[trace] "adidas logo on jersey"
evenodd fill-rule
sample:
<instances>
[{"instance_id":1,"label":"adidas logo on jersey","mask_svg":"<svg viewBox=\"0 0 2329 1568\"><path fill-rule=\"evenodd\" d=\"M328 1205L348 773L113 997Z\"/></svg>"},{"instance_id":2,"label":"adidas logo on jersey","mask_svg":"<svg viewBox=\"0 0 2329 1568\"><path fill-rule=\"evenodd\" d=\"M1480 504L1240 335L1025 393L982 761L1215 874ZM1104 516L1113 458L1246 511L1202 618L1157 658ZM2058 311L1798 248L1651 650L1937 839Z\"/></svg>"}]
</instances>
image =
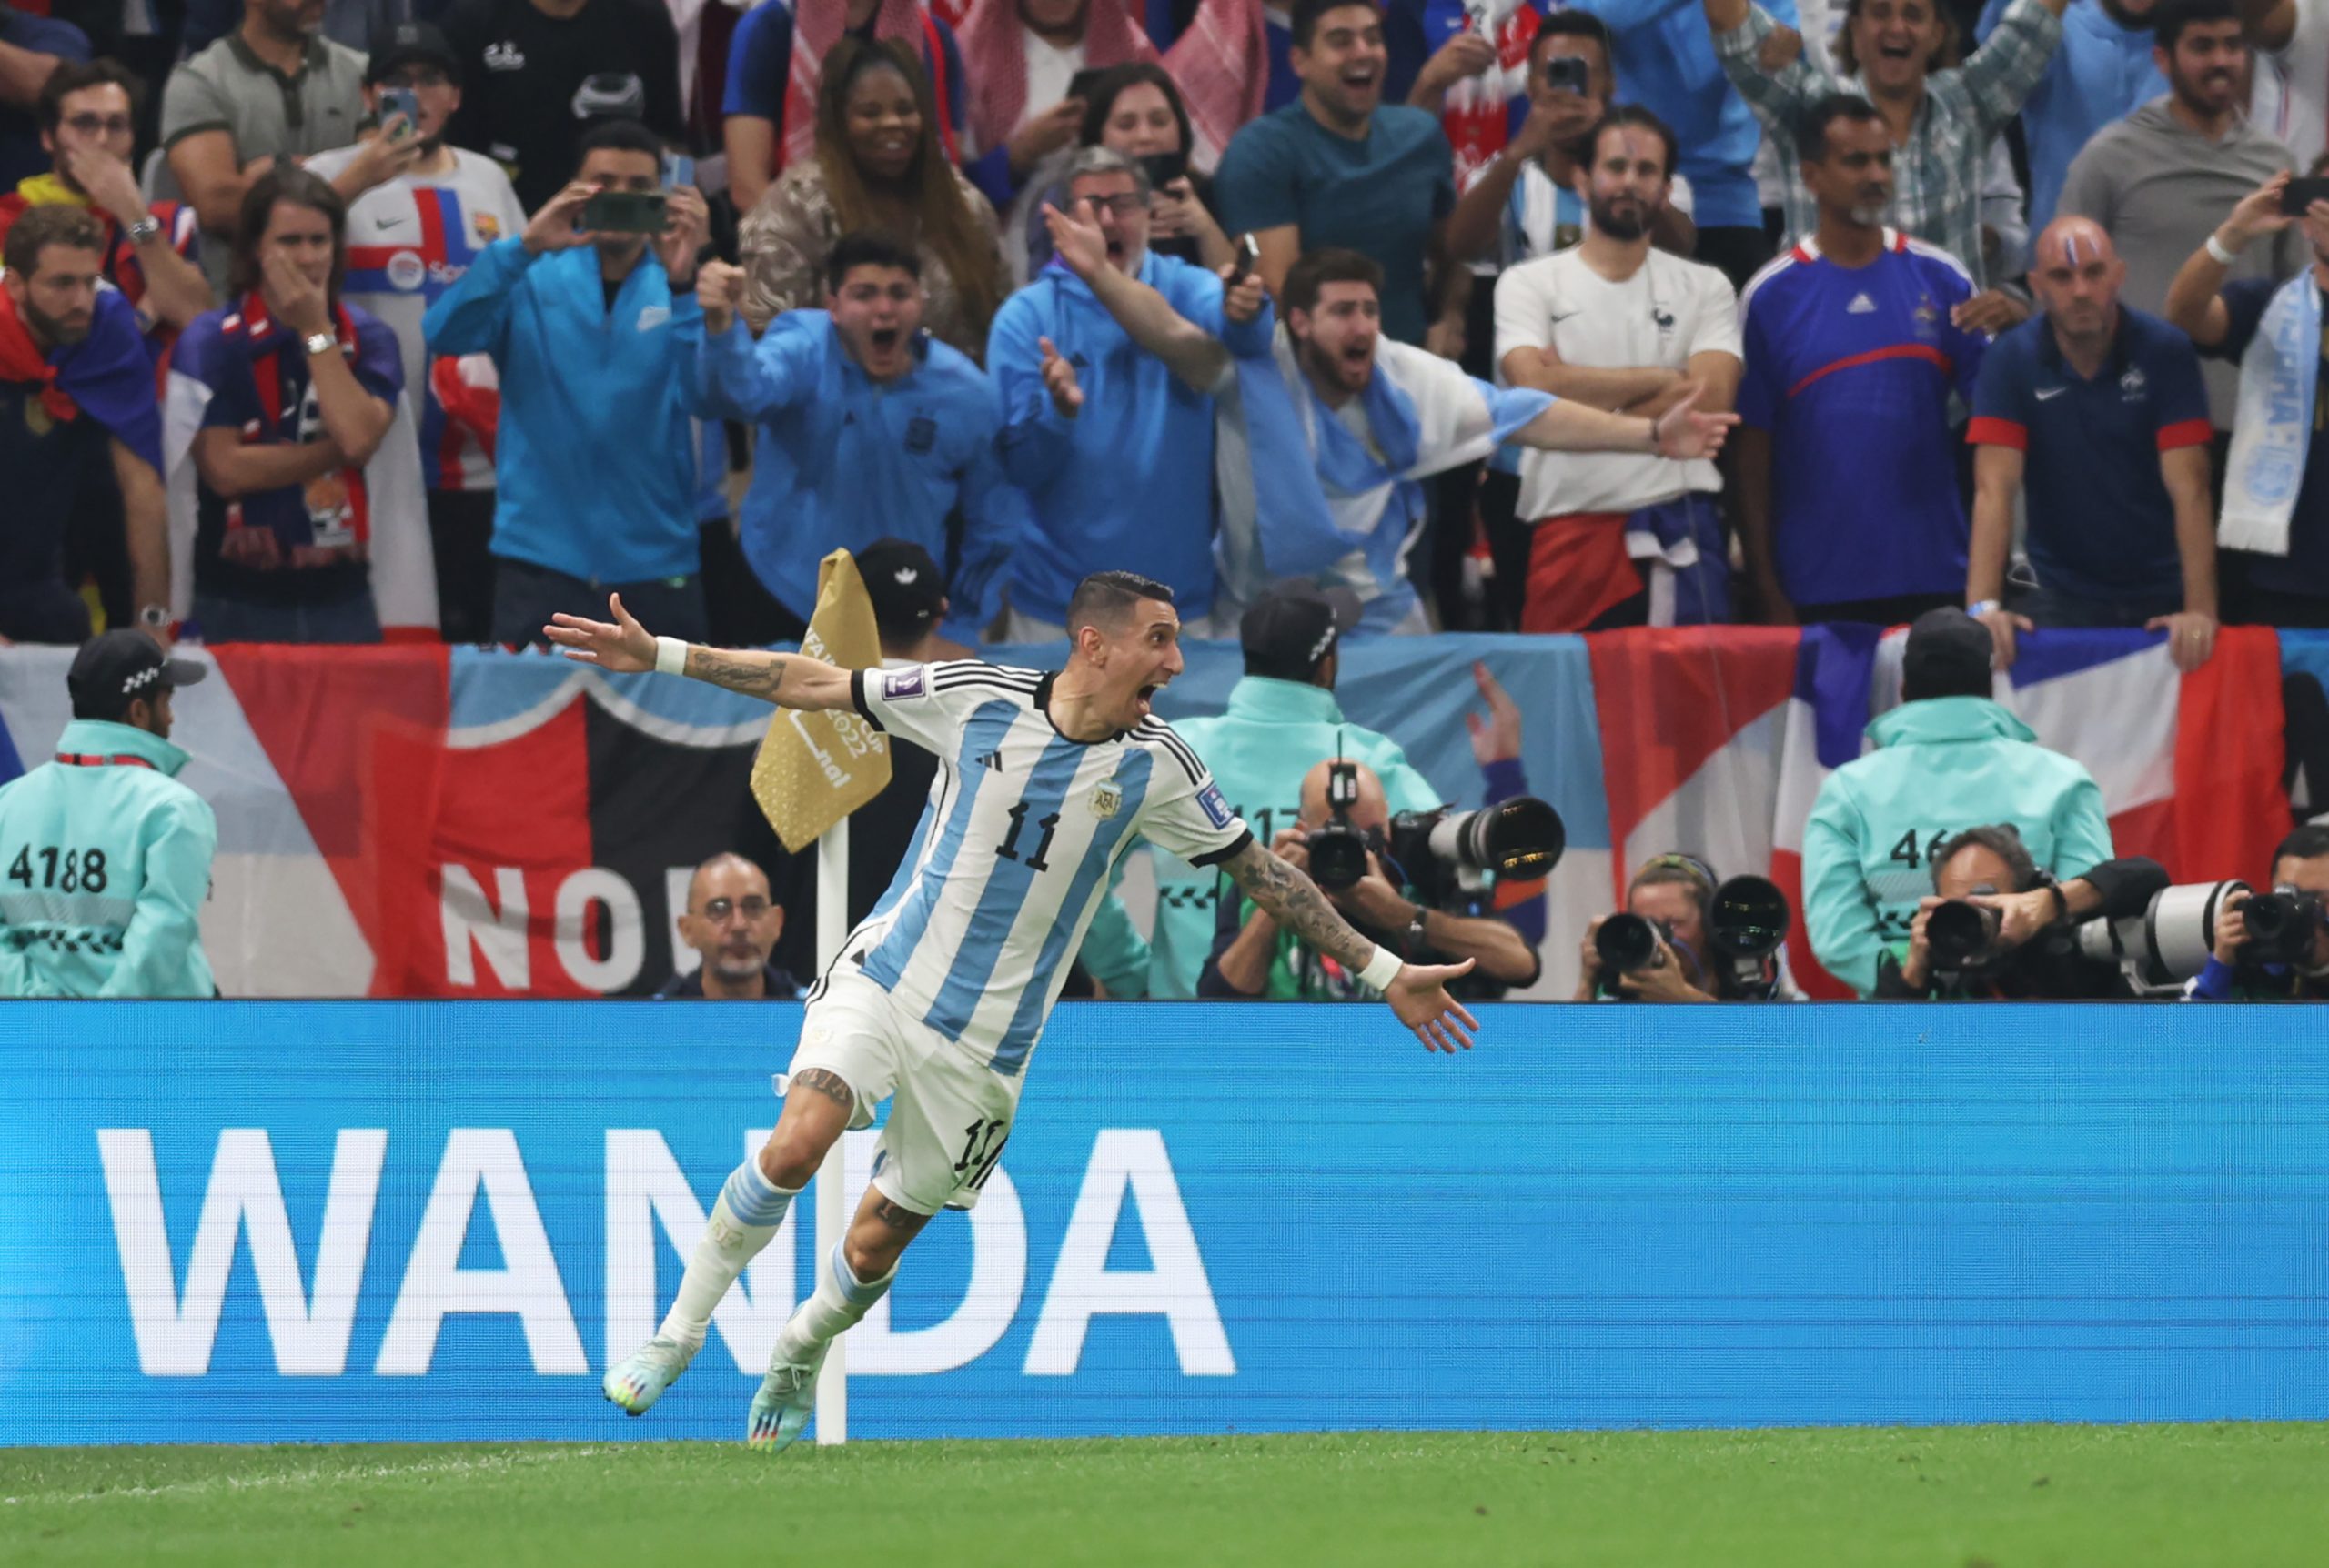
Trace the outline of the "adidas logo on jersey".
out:
<instances>
[{"instance_id":1,"label":"adidas logo on jersey","mask_svg":"<svg viewBox=\"0 0 2329 1568\"><path fill-rule=\"evenodd\" d=\"M997 771L1003 770L1003 763L999 750L993 750L980 756L977 760L983 768Z\"/></svg>"},{"instance_id":2,"label":"adidas logo on jersey","mask_svg":"<svg viewBox=\"0 0 2329 1568\"><path fill-rule=\"evenodd\" d=\"M1877 311L1877 307L1871 298L1863 292L1856 295L1847 306L1847 314L1868 314Z\"/></svg>"}]
</instances>

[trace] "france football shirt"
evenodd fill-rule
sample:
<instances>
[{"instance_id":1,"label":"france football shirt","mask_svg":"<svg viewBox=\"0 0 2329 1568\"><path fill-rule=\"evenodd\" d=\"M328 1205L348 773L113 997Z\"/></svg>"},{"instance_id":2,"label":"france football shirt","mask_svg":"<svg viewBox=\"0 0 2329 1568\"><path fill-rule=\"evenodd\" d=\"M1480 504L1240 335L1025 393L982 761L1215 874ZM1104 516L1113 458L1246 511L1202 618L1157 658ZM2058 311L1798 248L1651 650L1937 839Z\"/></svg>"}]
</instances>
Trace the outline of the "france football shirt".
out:
<instances>
[{"instance_id":1,"label":"france football shirt","mask_svg":"<svg viewBox=\"0 0 2329 1568\"><path fill-rule=\"evenodd\" d=\"M1811 237L1801 239L1751 280L1740 302L1745 365L1737 407L1743 425L1769 432L1772 449L1771 517L1780 576L1790 600L1808 606L1963 589L1969 524L1960 494L1950 403L1953 392L1969 401L1988 338L1953 326L1950 312L1974 292L1967 269L1942 248L1887 228L1879 257L1860 268L1843 268L1822 256Z\"/></svg>"},{"instance_id":2,"label":"france football shirt","mask_svg":"<svg viewBox=\"0 0 2329 1568\"><path fill-rule=\"evenodd\" d=\"M852 689L858 712L882 729L930 750L939 761L927 808L889 890L844 945L842 962L856 964L911 1014L1005 1076L1021 1074L1116 863L1140 837L1202 868L1238 853L1252 839L1194 752L1161 719L1146 719L1132 729L1090 744L1062 735L1046 712L1054 676L966 660L855 672Z\"/></svg>"}]
</instances>

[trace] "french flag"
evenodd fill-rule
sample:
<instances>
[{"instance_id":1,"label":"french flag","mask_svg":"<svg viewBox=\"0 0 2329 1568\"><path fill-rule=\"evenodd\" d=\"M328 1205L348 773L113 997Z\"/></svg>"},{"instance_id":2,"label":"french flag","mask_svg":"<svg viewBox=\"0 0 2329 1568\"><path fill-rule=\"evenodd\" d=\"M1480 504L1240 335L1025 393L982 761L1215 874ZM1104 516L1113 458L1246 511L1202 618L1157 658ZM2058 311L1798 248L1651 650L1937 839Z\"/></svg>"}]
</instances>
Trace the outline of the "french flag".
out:
<instances>
[{"instance_id":1,"label":"french flag","mask_svg":"<svg viewBox=\"0 0 2329 1568\"><path fill-rule=\"evenodd\" d=\"M1678 849L1703 856L1723 875L1766 873L1788 894L1800 933L1802 829L1827 774L1862 754L1869 719L1898 703L1906 630L1821 626L1810 628L1689 628L1588 638L1604 749L1618 897L1634 867L1656 854ZM2223 628L2210 662L2187 677L2174 670L2163 636L2132 631L2042 631L2023 636L2014 668L1999 676L1995 696L2032 727L2041 743L2083 763L2102 790L2117 853L2158 859L2178 881L2262 878L2291 818L2284 788L2280 647L2272 628ZM1789 958L1799 982L1815 997L1850 994L1820 969L1798 934Z\"/></svg>"}]
</instances>

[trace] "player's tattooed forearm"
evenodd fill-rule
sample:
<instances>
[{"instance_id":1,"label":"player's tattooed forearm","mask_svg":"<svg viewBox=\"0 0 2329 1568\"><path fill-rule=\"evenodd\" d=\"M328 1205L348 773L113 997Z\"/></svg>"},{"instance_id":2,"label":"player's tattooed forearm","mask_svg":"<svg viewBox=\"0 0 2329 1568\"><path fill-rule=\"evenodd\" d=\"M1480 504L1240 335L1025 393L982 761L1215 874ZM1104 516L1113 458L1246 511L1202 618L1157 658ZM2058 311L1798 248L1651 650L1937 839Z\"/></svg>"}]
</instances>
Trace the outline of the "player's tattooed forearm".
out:
<instances>
[{"instance_id":1,"label":"player's tattooed forearm","mask_svg":"<svg viewBox=\"0 0 2329 1568\"><path fill-rule=\"evenodd\" d=\"M693 645L689 650L686 669L688 676L771 702L777 701L786 657L755 653L737 653Z\"/></svg>"},{"instance_id":2,"label":"player's tattooed forearm","mask_svg":"<svg viewBox=\"0 0 2329 1568\"><path fill-rule=\"evenodd\" d=\"M791 1076L791 1088L806 1090L822 1094L836 1102L845 1110L853 1107L853 1093L847 1082L831 1070L812 1067Z\"/></svg>"},{"instance_id":3,"label":"player's tattooed forearm","mask_svg":"<svg viewBox=\"0 0 2329 1568\"><path fill-rule=\"evenodd\" d=\"M1316 950L1356 970L1374 957L1375 944L1352 928L1307 875L1255 840L1223 867L1245 892L1282 926L1292 930Z\"/></svg>"},{"instance_id":4,"label":"player's tattooed forearm","mask_svg":"<svg viewBox=\"0 0 2329 1568\"><path fill-rule=\"evenodd\" d=\"M908 1210L884 1198L878 1201L873 1211L873 1217L890 1230L910 1233L918 1231L928 1220L930 1216Z\"/></svg>"}]
</instances>

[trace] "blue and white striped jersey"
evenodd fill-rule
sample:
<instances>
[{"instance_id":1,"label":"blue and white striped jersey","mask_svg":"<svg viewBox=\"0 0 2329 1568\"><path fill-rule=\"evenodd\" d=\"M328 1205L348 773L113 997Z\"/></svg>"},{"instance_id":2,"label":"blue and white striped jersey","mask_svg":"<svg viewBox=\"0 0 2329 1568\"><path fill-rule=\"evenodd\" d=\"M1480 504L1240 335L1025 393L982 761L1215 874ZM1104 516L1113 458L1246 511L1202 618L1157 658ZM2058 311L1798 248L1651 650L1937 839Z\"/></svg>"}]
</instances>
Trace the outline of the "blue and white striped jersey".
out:
<instances>
[{"instance_id":1,"label":"blue and white striped jersey","mask_svg":"<svg viewBox=\"0 0 2329 1568\"><path fill-rule=\"evenodd\" d=\"M1108 739L1084 744L1060 734L1046 713L1053 675L964 660L856 672L852 686L858 711L881 729L930 750L939 760L929 803L890 888L846 943L842 962L854 962L913 1015L1003 1075L1021 1074L1115 864L1140 836L1195 865L1208 866L1239 851L1251 838L1193 750L1155 718Z\"/></svg>"}]
</instances>

